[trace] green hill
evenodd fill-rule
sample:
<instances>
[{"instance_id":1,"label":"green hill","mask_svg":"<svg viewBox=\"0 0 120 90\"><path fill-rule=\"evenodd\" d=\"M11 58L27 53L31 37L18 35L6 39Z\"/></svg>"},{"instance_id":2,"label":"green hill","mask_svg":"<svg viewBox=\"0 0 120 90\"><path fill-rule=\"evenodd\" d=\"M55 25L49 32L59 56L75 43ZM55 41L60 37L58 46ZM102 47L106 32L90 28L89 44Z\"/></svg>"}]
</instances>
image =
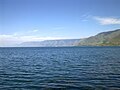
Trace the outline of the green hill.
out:
<instances>
[{"instance_id":1,"label":"green hill","mask_svg":"<svg viewBox=\"0 0 120 90\"><path fill-rule=\"evenodd\" d=\"M100 33L94 36L87 38L84 39L80 41L77 45L80 46L120 46L120 29L117 29L117 30L105 32Z\"/></svg>"}]
</instances>

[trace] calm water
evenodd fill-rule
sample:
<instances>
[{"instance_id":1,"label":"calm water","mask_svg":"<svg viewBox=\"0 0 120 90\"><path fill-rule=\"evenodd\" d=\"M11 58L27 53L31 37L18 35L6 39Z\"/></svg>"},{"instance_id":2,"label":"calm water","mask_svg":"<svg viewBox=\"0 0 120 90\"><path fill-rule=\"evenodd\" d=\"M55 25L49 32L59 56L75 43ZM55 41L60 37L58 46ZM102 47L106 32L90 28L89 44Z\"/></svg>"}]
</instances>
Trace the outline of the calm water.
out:
<instances>
[{"instance_id":1,"label":"calm water","mask_svg":"<svg viewBox=\"0 0 120 90\"><path fill-rule=\"evenodd\" d=\"M45 90L57 89L67 90L65 89L72 90L120 90L120 47L69 47L63 48L0 48L0 90Z\"/></svg>"}]
</instances>

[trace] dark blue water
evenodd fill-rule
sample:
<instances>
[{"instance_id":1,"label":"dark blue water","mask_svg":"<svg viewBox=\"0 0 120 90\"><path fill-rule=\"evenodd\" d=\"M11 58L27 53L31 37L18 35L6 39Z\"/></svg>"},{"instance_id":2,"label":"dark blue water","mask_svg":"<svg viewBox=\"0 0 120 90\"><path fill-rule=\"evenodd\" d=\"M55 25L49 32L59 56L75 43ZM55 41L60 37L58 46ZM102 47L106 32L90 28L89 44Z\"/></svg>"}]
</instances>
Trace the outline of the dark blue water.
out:
<instances>
[{"instance_id":1,"label":"dark blue water","mask_svg":"<svg viewBox=\"0 0 120 90\"><path fill-rule=\"evenodd\" d=\"M63 47L59 48L0 48L0 90L49 90L56 89L67 90L65 89L72 90L120 90L120 47L66 47L62 48Z\"/></svg>"}]
</instances>

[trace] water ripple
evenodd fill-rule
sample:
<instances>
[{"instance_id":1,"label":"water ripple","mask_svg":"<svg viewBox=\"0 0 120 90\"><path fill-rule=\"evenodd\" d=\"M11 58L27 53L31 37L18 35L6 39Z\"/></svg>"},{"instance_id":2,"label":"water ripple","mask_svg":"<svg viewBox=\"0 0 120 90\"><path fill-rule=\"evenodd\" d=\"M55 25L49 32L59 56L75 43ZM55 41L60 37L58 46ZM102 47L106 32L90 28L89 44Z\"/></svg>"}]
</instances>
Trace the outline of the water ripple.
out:
<instances>
[{"instance_id":1,"label":"water ripple","mask_svg":"<svg viewBox=\"0 0 120 90\"><path fill-rule=\"evenodd\" d=\"M119 55L120 51L120 47L68 47L64 48L0 48L0 90L19 90L17 89L24 90L45 90L58 89L67 90L65 89L72 90L120 90L120 57Z\"/></svg>"}]
</instances>

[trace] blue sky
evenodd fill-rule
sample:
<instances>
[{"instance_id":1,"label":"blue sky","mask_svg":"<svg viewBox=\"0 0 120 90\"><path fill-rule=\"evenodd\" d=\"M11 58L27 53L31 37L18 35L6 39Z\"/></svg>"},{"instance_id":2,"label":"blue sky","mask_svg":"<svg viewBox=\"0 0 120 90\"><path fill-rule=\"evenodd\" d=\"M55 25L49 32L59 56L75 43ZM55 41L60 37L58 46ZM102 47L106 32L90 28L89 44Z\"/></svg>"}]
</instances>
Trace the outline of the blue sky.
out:
<instances>
[{"instance_id":1,"label":"blue sky","mask_svg":"<svg viewBox=\"0 0 120 90\"><path fill-rule=\"evenodd\" d=\"M88 37L92 35L94 35L100 32L112 30L120 28L120 10L119 12L120 4L120 0L0 0L0 45L2 46L6 45L6 43L10 42L12 46L12 44L20 43L26 41L36 41L50 39L79 38L83 38Z\"/></svg>"}]
</instances>

